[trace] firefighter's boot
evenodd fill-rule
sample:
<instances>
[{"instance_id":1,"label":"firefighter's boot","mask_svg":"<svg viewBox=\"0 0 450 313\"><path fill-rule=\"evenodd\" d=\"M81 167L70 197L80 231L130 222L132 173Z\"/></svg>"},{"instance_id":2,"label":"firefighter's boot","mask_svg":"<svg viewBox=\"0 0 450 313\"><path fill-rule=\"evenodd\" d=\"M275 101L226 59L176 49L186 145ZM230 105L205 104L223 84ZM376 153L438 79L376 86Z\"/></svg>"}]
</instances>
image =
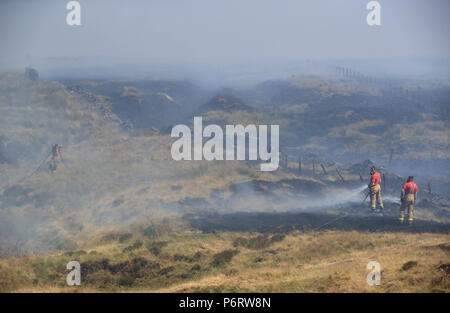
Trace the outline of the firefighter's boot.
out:
<instances>
[{"instance_id":1,"label":"firefighter's boot","mask_svg":"<svg viewBox=\"0 0 450 313\"><path fill-rule=\"evenodd\" d=\"M401 210L399 216L399 222L402 226L404 223L404 219L405 221L404 215L404 211Z\"/></svg>"}]
</instances>

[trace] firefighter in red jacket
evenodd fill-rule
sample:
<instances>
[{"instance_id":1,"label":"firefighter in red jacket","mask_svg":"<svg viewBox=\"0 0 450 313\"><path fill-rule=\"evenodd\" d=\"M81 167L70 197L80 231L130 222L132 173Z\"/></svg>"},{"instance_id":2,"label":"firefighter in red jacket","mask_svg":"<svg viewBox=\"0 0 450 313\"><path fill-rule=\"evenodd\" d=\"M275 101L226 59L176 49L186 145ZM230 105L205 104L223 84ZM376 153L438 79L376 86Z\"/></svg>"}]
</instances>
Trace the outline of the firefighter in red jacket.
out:
<instances>
[{"instance_id":1,"label":"firefighter in red jacket","mask_svg":"<svg viewBox=\"0 0 450 313\"><path fill-rule=\"evenodd\" d=\"M62 156L61 152L62 146L58 144L54 144L52 147L52 151L51 154L52 156L50 162L49 167L52 171L56 170L57 166L57 160L59 157L62 161Z\"/></svg>"},{"instance_id":2,"label":"firefighter in red jacket","mask_svg":"<svg viewBox=\"0 0 450 313\"><path fill-rule=\"evenodd\" d=\"M370 170L371 178L368 186L369 188L371 203L371 207L373 212L376 212L376 203L377 201L380 207L380 212L382 212L384 207L383 204L381 196L381 177L379 173L376 170L375 166L371 166L371 172Z\"/></svg>"},{"instance_id":3,"label":"firefighter in red jacket","mask_svg":"<svg viewBox=\"0 0 450 313\"><path fill-rule=\"evenodd\" d=\"M408 221L410 225L413 221L413 217L414 205L417 198L418 186L414 182L414 176L409 176L407 181L404 185L401 191L401 202L399 218L400 223L404 224L405 209L408 208Z\"/></svg>"}]
</instances>

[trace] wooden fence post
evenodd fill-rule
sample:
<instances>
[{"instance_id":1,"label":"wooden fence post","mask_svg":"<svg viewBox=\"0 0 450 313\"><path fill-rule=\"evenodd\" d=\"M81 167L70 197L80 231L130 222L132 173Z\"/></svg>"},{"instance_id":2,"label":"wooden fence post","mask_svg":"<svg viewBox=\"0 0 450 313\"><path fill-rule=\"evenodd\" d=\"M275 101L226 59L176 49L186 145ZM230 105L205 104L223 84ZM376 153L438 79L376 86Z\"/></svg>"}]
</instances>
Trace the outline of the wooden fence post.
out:
<instances>
[{"instance_id":1,"label":"wooden fence post","mask_svg":"<svg viewBox=\"0 0 450 313\"><path fill-rule=\"evenodd\" d=\"M313 175L315 175L315 159L313 159Z\"/></svg>"},{"instance_id":2,"label":"wooden fence post","mask_svg":"<svg viewBox=\"0 0 450 313\"><path fill-rule=\"evenodd\" d=\"M338 168L336 168L338 174L343 183L345 183L345 180L341 174Z\"/></svg>"},{"instance_id":3,"label":"wooden fence post","mask_svg":"<svg viewBox=\"0 0 450 313\"><path fill-rule=\"evenodd\" d=\"M321 162L320 166L321 165L324 175L327 175L327 172L323 164Z\"/></svg>"}]
</instances>

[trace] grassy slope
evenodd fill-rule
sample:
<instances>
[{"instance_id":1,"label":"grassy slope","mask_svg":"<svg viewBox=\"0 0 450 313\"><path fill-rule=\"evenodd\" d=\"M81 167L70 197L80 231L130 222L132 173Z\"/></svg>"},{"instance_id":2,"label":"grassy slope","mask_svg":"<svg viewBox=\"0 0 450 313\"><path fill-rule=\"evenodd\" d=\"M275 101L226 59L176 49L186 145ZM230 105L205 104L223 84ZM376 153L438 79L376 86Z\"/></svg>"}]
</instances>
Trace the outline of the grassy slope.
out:
<instances>
[{"instance_id":1,"label":"grassy slope","mask_svg":"<svg viewBox=\"0 0 450 313\"><path fill-rule=\"evenodd\" d=\"M131 136L119 130L117 125L105 121L97 114L89 110L89 104L77 96L66 91L62 84L44 82L32 83L20 75L6 75L1 77L1 131L7 139L6 143L18 141L23 148L17 157L18 165L0 164L2 183L0 201L2 218L0 222L0 255L59 249L70 249L77 245L75 237L101 227L112 227L122 224L128 225L137 220L151 218L155 215L165 213L178 202L188 198L202 198L213 203L210 195L213 190L226 190L232 183L247 182L256 179L271 181L291 177L286 172L279 175L264 174L237 162L176 162L171 160L170 149L172 140L168 135ZM34 175L27 177L46 154L49 145L54 142L64 143L63 153L65 161L52 175L45 165ZM18 184L12 184L23 177L27 178Z\"/></svg>"},{"instance_id":2,"label":"grassy slope","mask_svg":"<svg viewBox=\"0 0 450 313\"><path fill-rule=\"evenodd\" d=\"M399 86L394 90L379 86L369 86L337 77L324 77L309 75L297 76L286 81L287 86L275 100L277 104L273 107L272 101L266 101L265 105L272 108L270 118L280 124L284 132L283 136L292 143L299 143L304 139L306 140L295 148L307 151L327 151L334 156L370 155L376 153L372 158L389 159L390 150L395 149L395 159L448 159L450 155L449 147L450 129L444 107L447 100L444 96L438 99L430 94L448 94L448 86L427 86L428 97L416 91L424 87L424 83L408 87L409 93Z\"/></svg>"},{"instance_id":3,"label":"grassy slope","mask_svg":"<svg viewBox=\"0 0 450 313\"><path fill-rule=\"evenodd\" d=\"M176 221L172 220L158 225L159 235L149 235L145 228L137 229L132 233L112 233L99 235L90 240L86 249L63 254L7 259L0 260L0 291L40 292L44 291L73 292L104 291L127 292L133 291L142 292L450 292L449 273L438 267L449 260L449 234L409 234L341 232L337 231L303 233L296 230L284 236L226 232L204 234ZM81 262L81 269L88 273L82 277L82 286L68 287L65 283L66 273L65 266L71 259ZM378 261L382 268L382 285L369 287L366 282L366 264L370 261ZM220 252L237 250L237 254L229 260ZM406 270L401 269L410 260L418 264ZM105 258L109 265L102 268ZM270 240L275 236L279 238Z\"/></svg>"}]
</instances>

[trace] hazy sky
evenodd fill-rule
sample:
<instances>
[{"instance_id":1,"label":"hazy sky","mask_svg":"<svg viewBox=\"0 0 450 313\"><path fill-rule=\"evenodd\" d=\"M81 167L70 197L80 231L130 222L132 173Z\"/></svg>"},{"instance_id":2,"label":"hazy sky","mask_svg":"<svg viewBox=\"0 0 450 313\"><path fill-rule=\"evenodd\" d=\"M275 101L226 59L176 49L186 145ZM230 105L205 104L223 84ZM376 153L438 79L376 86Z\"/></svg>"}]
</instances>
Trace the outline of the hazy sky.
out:
<instances>
[{"instance_id":1,"label":"hazy sky","mask_svg":"<svg viewBox=\"0 0 450 313\"><path fill-rule=\"evenodd\" d=\"M356 58L378 58L404 56L450 56L449 26L450 0L379 0L381 7L381 26L367 26L366 20L368 0L149 0L145 1L81 0L81 26L66 26L67 0L36 1L0 0L0 64L9 65L24 62L26 54L33 57L63 57L107 56L129 59L194 61L210 63L249 60L273 60L319 58L325 59Z\"/></svg>"}]
</instances>

